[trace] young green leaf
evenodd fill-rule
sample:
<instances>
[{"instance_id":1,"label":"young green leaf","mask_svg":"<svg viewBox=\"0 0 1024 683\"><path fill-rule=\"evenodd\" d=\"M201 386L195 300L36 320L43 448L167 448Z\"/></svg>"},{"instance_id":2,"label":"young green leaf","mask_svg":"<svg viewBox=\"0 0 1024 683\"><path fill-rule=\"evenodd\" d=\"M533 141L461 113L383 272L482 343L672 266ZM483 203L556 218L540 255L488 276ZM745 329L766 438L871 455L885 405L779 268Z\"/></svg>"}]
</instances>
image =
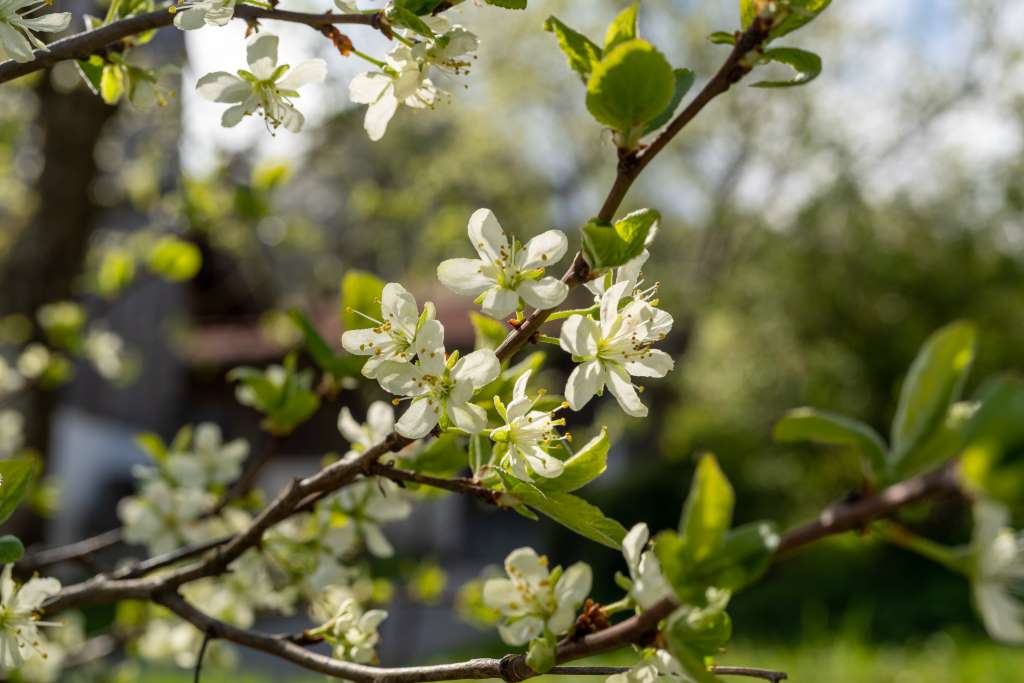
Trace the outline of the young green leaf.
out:
<instances>
[{"instance_id":1,"label":"young green leaf","mask_svg":"<svg viewBox=\"0 0 1024 683\"><path fill-rule=\"evenodd\" d=\"M608 437L607 428L603 427L600 434L592 439L571 457L564 462L562 475L552 479L542 479L536 483L541 490L571 492L580 488L598 477L607 469L607 456L610 445Z\"/></svg>"},{"instance_id":2,"label":"young green leaf","mask_svg":"<svg viewBox=\"0 0 1024 683\"><path fill-rule=\"evenodd\" d=\"M37 475L38 469L36 461L28 459L0 460L0 524L8 519L27 494Z\"/></svg>"},{"instance_id":3,"label":"young green leaf","mask_svg":"<svg viewBox=\"0 0 1024 683\"><path fill-rule=\"evenodd\" d=\"M755 522L739 526L729 531L717 552L693 571L694 578L701 586L712 586L735 593L759 579L770 565L780 541L776 526L770 522Z\"/></svg>"},{"instance_id":4,"label":"young green leaf","mask_svg":"<svg viewBox=\"0 0 1024 683\"><path fill-rule=\"evenodd\" d=\"M633 2L614 19L609 26L606 32L604 48L604 52L609 52L621 43L638 38L637 26L638 2Z\"/></svg>"},{"instance_id":5,"label":"young green leaf","mask_svg":"<svg viewBox=\"0 0 1024 683\"><path fill-rule=\"evenodd\" d=\"M612 225L591 221L584 226L582 239L584 255L591 268L596 270L620 266L640 254L643 250L649 235L660 218L660 213L651 209L641 209L627 215Z\"/></svg>"},{"instance_id":6,"label":"young green leaf","mask_svg":"<svg viewBox=\"0 0 1024 683\"><path fill-rule=\"evenodd\" d=\"M488 4L506 9L521 10L526 9L527 5L527 0L483 0Z\"/></svg>"},{"instance_id":7,"label":"young green leaf","mask_svg":"<svg viewBox=\"0 0 1024 683\"><path fill-rule=\"evenodd\" d=\"M767 88L781 88L805 85L820 75L822 68L821 57L811 52L794 48L782 48L766 49L762 56L762 62L773 61L790 66L796 72L794 77L787 81L760 81L750 87Z\"/></svg>"},{"instance_id":8,"label":"young green leaf","mask_svg":"<svg viewBox=\"0 0 1024 683\"><path fill-rule=\"evenodd\" d=\"M401 6L396 5L391 8L387 15L388 20L394 25L407 28L429 39L433 39L434 35L429 26L418 16L416 12Z\"/></svg>"},{"instance_id":9,"label":"young green leaf","mask_svg":"<svg viewBox=\"0 0 1024 683\"><path fill-rule=\"evenodd\" d=\"M123 69L117 65L111 64L107 64L102 69L99 86L100 95L104 102L109 105L113 105L117 103L124 93L125 87Z\"/></svg>"},{"instance_id":10,"label":"young green leaf","mask_svg":"<svg viewBox=\"0 0 1024 683\"><path fill-rule=\"evenodd\" d=\"M75 63L79 73L85 83L91 92L96 95L100 95L101 82L105 63L102 57L98 55L93 55L85 60L76 60Z\"/></svg>"},{"instance_id":11,"label":"young green leaf","mask_svg":"<svg viewBox=\"0 0 1024 683\"><path fill-rule=\"evenodd\" d=\"M18 561L24 554L24 547L21 541L16 537L12 535L0 536L0 564L9 564Z\"/></svg>"},{"instance_id":12,"label":"young green leaf","mask_svg":"<svg viewBox=\"0 0 1024 683\"><path fill-rule=\"evenodd\" d=\"M961 477L972 492L997 500L1011 507L1018 507L1024 499L1024 381L1016 377L1001 377L986 384L977 396L980 404L966 426L960 466Z\"/></svg>"},{"instance_id":13,"label":"young green leaf","mask_svg":"<svg viewBox=\"0 0 1024 683\"><path fill-rule=\"evenodd\" d=\"M911 451L941 425L952 405L960 398L976 352L976 328L970 323L961 321L950 324L933 334L926 342L912 364L902 388L891 434L892 452L890 456L893 466L897 466Z\"/></svg>"},{"instance_id":14,"label":"young green leaf","mask_svg":"<svg viewBox=\"0 0 1024 683\"><path fill-rule=\"evenodd\" d=\"M579 74L582 80L586 82L595 66L602 58L603 50L588 38L570 28L554 16L550 16L545 22L543 29L556 35L561 50L566 56L570 67Z\"/></svg>"},{"instance_id":15,"label":"young green leaf","mask_svg":"<svg viewBox=\"0 0 1024 683\"><path fill-rule=\"evenodd\" d=\"M770 39L774 40L802 27L814 19L830 5L831 0L788 0L788 11L784 19L771 30Z\"/></svg>"},{"instance_id":16,"label":"young green leaf","mask_svg":"<svg viewBox=\"0 0 1024 683\"><path fill-rule=\"evenodd\" d=\"M555 662L556 645L554 636L541 636L531 641L527 653L526 662L533 671L539 674L544 674L554 666Z\"/></svg>"},{"instance_id":17,"label":"young green leaf","mask_svg":"<svg viewBox=\"0 0 1024 683\"><path fill-rule=\"evenodd\" d=\"M189 280L197 274L202 264L202 255L199 249L195 244L173 237L164 237L157 241L147 256L147 265L152 272L171 282L183 282Z\"/></svg>"},{"instance_id":18,"label":"young green leaf","mask_svg":"<svg viewBox=\"0 0 1024 683\"><path fill-rule=\"evenodd\" d=\"M469 311L470 321L475 333L475 349L483 348L496 349L505 338L509 330L502 322L474 311Z\"/></svg>"},{"instance_id":19,"label":"young green leaf","mask_svg":"<svg viewBox=\"0 0 1024 683\"><path fill-rule=\"evenodd\" d=\"M324 372L338 378L357 375L361 365L361 360L355 356L338 354L322 337L303 312L293 309L288 312L288 316L303 335L306 348L316 364Z\"/></svg>"},{"instance_id":20,"label":"young green leaf","mask_svg":"<svg viewBox=\"0 0 1024 683\"><path fill-rule=\"evenodd\" d=\"M709 454L702 457L698 465L682 515L679 528L682 542L683 561L692 566L709 558L720 546L730 526L735 499L733 489L720 468L715 457Z\"/></svg>"},{"instance_id":21,"label":"young green leaf","mask_svg":"<svg viewBox=\"0 0 1024 683\"><path fill-rule=\"evenodd\" d=\"M692 86L694 82L694 74L690 69L674 69L675 83L675 90L672 99L667 107L653 120L648 124L642 135L647 135L657 130L669 122L683 98Z\"/></svg>"},{"instance_id":22,"label":"young green leaf","mask_svg":"<svg viewBox=\"0 0 1024 683\"><path fill-rule=\"evenodd\" d=\"M885 443L875 430L859 421L836 414L807 407L792 410L776 424L773 434L775 441L783 443L811 442L824 445L849 447L855 450L867 463L876 480L884 479L888 468Z\"/></svg>"},{"instance_id":23,"label":"young green leaf","mask_svg":"<svg viewBox=\"0 0 1024 683\"><path fill-rule=\"evenodd\" d=\"M735 45L736 41L736 37L734 33L723 31L715 31L707 37L709 41L714 44L718 44Z\"/></svg>"},{"instance_id":24,"label":"young green leaf","mask_svg":"<svg viewBox=\"0 0 1024 683\"><path fill-rule=\"evenodd\" d=\"M649 43L639 38L618 44L613 50L606 52L601 60L594 67L587 84L587 107L597 121L629 137L642 126L657 117L670 104L675 88L675 78L671 66L662 54Z\"/></svg>"},{"instance_id":25,"label":"young green leaf","mask_svg":"<svg viewBox=\"0 0 1024 683\"><path fill-rule=\"evenodd\" d=\"M740 0L740 9L741 27L744 29L748 28L758 14L758 4L759 0Z\"/></svg>"},{"instance_id":26,"label":"young green leaf","mask_svg":"<svg viewBox=\"0 0 1024 683\"><path fill-rule=\"evenodd\" d=\"M678 609L668 618L664 634L672 650L685 648L702 657L712 656L719 653L732 637L732 621L725 609L717 606L698 610L690 606L685 606Z\"/></svg>"},{"instance_id":27,"label":"young green leaf","mask_svg":"<svg viewBox=\"0 0 1024 683\"><path fill-rule=\"evenodd\" d=\"M626 531L617 521L605 516L599 508L576 496L563 492L542 492L535 486L515 480L507 480L510 493L530 507L577 533L585 537L614 549L619 550Z\"/></svg>"}]
</instances>

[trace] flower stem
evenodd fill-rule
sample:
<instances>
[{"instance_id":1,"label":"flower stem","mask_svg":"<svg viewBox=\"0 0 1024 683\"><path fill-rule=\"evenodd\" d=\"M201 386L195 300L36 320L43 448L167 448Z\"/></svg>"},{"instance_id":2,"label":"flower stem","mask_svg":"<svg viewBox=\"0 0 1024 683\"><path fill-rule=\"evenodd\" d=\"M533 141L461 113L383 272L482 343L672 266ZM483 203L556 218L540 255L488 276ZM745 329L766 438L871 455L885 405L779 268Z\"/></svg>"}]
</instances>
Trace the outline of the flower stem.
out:
<instances>
[{"instance_id":1,"label":"flower stem","mask_svg":"<svg viewBox=\"0 0 1024 683\"><path fill-rule=\"evenodd\" d=\"M957 549L940 544L915 534L904 527L891 522L882 521L877 523L872 527L883 539L893 544L916 553L939 564L957 573L965 573L966 569L960 553Z\"/></svg>"}]
</instances>

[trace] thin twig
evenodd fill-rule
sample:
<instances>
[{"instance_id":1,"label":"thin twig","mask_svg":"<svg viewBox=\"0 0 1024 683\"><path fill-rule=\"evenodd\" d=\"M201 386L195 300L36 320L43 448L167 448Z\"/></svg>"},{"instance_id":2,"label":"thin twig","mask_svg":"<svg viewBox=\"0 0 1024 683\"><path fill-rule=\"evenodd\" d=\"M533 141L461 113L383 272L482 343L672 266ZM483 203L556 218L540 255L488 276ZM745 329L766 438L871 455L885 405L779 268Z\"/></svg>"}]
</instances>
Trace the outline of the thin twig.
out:
<instances>
[{"instance_id":1,"label":"thin twig","mask_svg":"<svg viewBox=\"0 0 1024 683\"><path fill-rule=\"evenodd\" d=\"M167 8L121 19L92 30L72 35L50 44L47 49L36 50L34 59L27 62L17 62L10 60L0 63L0 84L51 66L61 61L73 59L85 59L137 34L170 26L175 16ZM263 8L240 4L235 7L233 18L246 21L271 20L303 24L314 27L338 24L356 24L370 26L386 33L387 27L383 22L381 13L363 14L307 13Z\"/></svg>"},{"instance_id":2,"label":"thin twig","mask_svg":"<svg viewBox=\"0 0 1024 683\"><path fill-rule=\"evenodd\" d=\"M204 659L208 645L211 640L211 633L208 631L204 633L196 661L194 673L194 683L200 683L201 679L201 672Z\"/></svg>"},{"instance_id":3,"label":"thin twig","mask_svg":"<svg viewBox=\"0 0 1024 683\"><path fill-rule=\"evenodd\" d=\"M788 674L785 672L760 668L737 666L711 666L710 671L715 674L729 676L739 676L757 678L768 680L773 683L777 683L788 678Z\"/></svg>"},{"instance_id":4,"label":"thin twig","mask_svg":"<svg viewBox=\"0 0 1024 683\"><path fill-rule=\"evenodd\" d=\"M379 462L374 462L368 468L368 472L373 475L389 479L396 482L415 483L447 491L469 495L477 498L486 503L494 505L498 504L501 493L480 485L468 478L441 478L396 468L392 465Z\"/></svg>"}]
</instances>

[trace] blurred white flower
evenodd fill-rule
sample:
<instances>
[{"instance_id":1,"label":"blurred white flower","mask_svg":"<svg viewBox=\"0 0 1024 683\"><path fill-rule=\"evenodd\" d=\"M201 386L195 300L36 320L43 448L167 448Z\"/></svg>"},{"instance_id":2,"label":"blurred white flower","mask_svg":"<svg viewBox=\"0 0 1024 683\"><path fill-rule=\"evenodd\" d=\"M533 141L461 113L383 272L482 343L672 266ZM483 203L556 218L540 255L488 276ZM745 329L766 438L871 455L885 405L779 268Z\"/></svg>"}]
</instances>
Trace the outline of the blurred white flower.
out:
<instances>
[{"instance_id":1,"label":"blurred white flower","mask_svg":"<svg viewBox=\"0 0 1024 683\"><path fill-rule=\"evenodd\" d=\"M395 482L385 479L370 478L358 480L325 500L319 507L321 514L330 518L338 511L348 518L348 532L357 534L362 539L370 553L378 557L389 557L393 555L394 549L381 530L381 524L405 519L411 512L412 507L402 490ZM343 537L342 544L348 539Z\"/></svg>"},{"instance_id":2,"label":"blurred white flower","mask_svg":"<svg viewBox=\"0 0 1024 683\"><path fill-rule=\"evenodd\" d=\"M987 630L992 637L1003 642L1024 645L1024 532L1015 532L1009 526L1009 512L1005 507L991 501L981 500L974 505L974 532L972 543L974 560L973 591L976 604Z\"/></svg>"},{"instance_id":3,"label":"blurred white flower","mask_svg":"<svg viewBox=\"0 0 1024 683\"><path fill-rule=\"evenodd\" d=\"M527 384L533 371L528 369L517 380L513 389L512 400L507 407L496 396L494 402L499 413L505 421L505 425L491 431L490 436L497 444L504 463L518 479L532 481L532 473L548 478L558 477L564 470L563 462L546 451L547 446L564 438L557 433L556 428L565 424L565 420L554 418L555 411L532 410L540 395L532 400L526 393Z\"/></svg>"},{"instance_id":4,"label":"blurred white flower","mask_svg":"<svg viewBox=\"0 0 1024 683\"><path fill-rule=\"evenodd\" d=\"M226 485L234 481L240 476L243 462L249 454L249 443L243 439L236 439L224 444L220 428L216 423L200 423L196 428L191 451L171 454L167 459L166 466L169 476L182 487L193 487L201 489Z\"/></svg>"},{"instance_id":5,"label":"blurred white flower","mask_svg":"<svg viewBox=\"0 0 1024 683\"><path fill-rule=\"evenodd\" d=\"M61 625L57 623L39 621L37 613L46 599L60 591L61 585L59 581L53 578L32 578L19 587L12 578L13 564L6 564L0 577L0 671L8 671L20 667L24 661L32 655L38 653L38 626L52 627Z\"/></svg>"},{"instance_id":6,"label":"blurred white flower","mask_svg":"<svg viewBox=\"0 0 1024 683\"><path fill-rule=\"evenodd\" d=\"M22 446L24 442L24 417L20 412L13 410L2 410L0 414L0 458L7 458L17 452Z\"/></svg>"},{"instance_id":7,"label":"blurred white flower","mask_svg":"<svg viewBox=\"0 0 1024 683\"><path fill-rule=\"evenodd\" d=\"M83 345L84 354L94 366L99 374L107 380L116 380L122 377L125 370L124 351L124 342L120 336L108 330L93 329L86 335Z\"/></svg>"},{"instance_id":8,"label":"blurred white flower","mask_svg":"<svg viewBox=\"0 0 1024 683\"><path fill-rule=\"evenodd\" d=\"M387 361L411 363L418 353L432 351L432 346L426 346L426 340L432 340L443 334L441 323L435 320L435 310L432 303L427 302L421 315L414 297L399 283L388 283L383 289L381 297L381 321L359 312L364 317L374 323L374 327L350 330L343 333L341 342L346 351L355 355L369 356L361 372L367 378L375 378L381 365Z\"/></svg>"},{"instance_id":9,"label":"blurred white flower","mask_svg":"<svg viewBox=\"0 0 1024 683\"><path fill-rule=\"evenodd\" d=\"M483 588L483 600L487 606L498 611L504 619L498 628L502 638L508 645L519 646L548 632L556 636L566 634L575 623L576 613L590 592L592 581L591 567L581 562L574 564L563 572L560 566L549 572L547 557L536 555L532 548L524 547L513 551L505 560L505 567L508 578L495 578L487 580Z\"/></svg>"},{"instance_id":10,"label":"blurred white flower","mask_svg":"<svg viewBox=\"0 0 1024 683\"><path fill-rule=\"evenodd\" d=\"M233 18L235 0L192 0L183 2L174 7L175 11L174 25L183 30L192 30L201 28L205 26L224 26Z\"/></svg>"},{"instance_id":11,"label":"blurred white flower","mask_svg":"<svg viewBox=\"0 0 1024 683\"><path fill-rule=\"evenodd\" d=\"M556 277L544 276L545 268L558 262L565 254L568 242L565 234L558 230L549 230L531 239L524 245L514 239L510 242L493 213L488 209L480 209L472 214L468 226L470 242L479 254L479 259L457 258L444 261L437 267L437 278L447 287L457 294L476 297L484 313L497 319L504 319L516 311L521 299L534 308L546 309L562 304L568 293L568 286Z\"/></svg>"},{"instance_id":12,"label":"blurred white flower","mask_svg":"<svg viewBox=\"0 0 1024 683\"><path fill-rule=\"evenodd\" d=\"M611 675L606 679L606 683L655 683L660 678L664 677L676 679L688 683L692 683L693 678L685 672L682 666L668 651L659 649L645 656L643 660L625 672Z\"/></svg>"},{"instance_id":13,"label":"blurred white flower","mask_svg":"<svg viewBox=\"0 0 1024 683\"><path fill-rule=\"evenodd\" d=\"M393 406L383 401L375 401L368 407L366 423L362 424L356 421L347 407L343 407L339 414L337 426L342 436L349 441L350 449L344 456L344 460L353 460L361 453L378 444L390 435L394 430L395 419Z\"/></svg>"},{"instance_id":14,"label":"blurred white flower","mask_svg":"<svg viewBox=\"0 0 1024 683\"><path fill-rule=\"evenodd\" d=\"M673 368L674 362L667 353L649 347L665 337L672 326L672 316L642 299L633 299L619 310L620 301L630 292L631 282L624 280L607 289L601 297L599 321L587 315L573 315L566 320L561 330L560 345L579 364L572 372L567 382L565 393L572 410L579 410L607 386L625 412L633 417L644 417L648 409L640 400L630 376L649 377L662 377Z\"/></svg>"},{"instance_id":15,"label":"blurred white flower","mask_svg":"<svg viewBox=\"0 0 1024 683\"><path fill-rule=\"evenodd\" d=\"M117 513L122 523L125 542L144 545L151 554L163 554L180 546L196 540L196 521L213 506L214 496L204 490L193 488L174 488L167 482L161 479L153 479L144 483L138 495L123 498L118 504Z\"/></svg>"},{"instance_id":16,"label":"blurred white flower","mask_svg":"<svg viewBox=\"0 0 1024 683\"><path fill-rule=\"evenodd\" d=\"M346 598L342 602L332 620L323 626L325 639L333 646L334 658L364 664L371 663L377 660L376 647L380 639L378 628L387 617L387 611L373 609L363 612L353 598Z\"/></svg>"},{"instance_id":17,"label":"blurred white flower","mask_svg":"<svg viewBox=\"0 0 1024 683\"><path fill-rule=\"evenodd\" d=\"M34 48L46 50L46 44L36 37L33 32L60 32L67 28L71 20L71 13L65 12L30 16L45 7L49 7L51 3L44 0L0 0L0 59L9 58L19 62L32 61Z\"/></svg>"},{"instance_id":18,"label":"blurred white flower","mask_svg":"<svg viewBox=\"0 0 1024 683\"><path fill-rule=\"evenodd\" d=\"M642 609L648 609L664 598L673 596L673 592L661 569L660 564L652 549L648 548L649 532L647 524L639 523L632 528L623 539L622 549L633 585L630 591L630 595Z\"/></svg>"},{"instance_id":19,"label":"blurred white flower","mask_svg":"<svg viewBox=\"0 0 1024 683\"><path fill-rule=\"evenodd\" d=\"M38 378L45 372L49 365L51 360L51 353L46 347L38 343L32 343L25 347L17 361L17 369L24 377L30 380L34 380Z\"/></svg>"},{"instance_id":20,"label":"blurred white flower","mask_svg":"<svg viewBox=\"0 0 1024 683\"><path fill-rule=\"evenodd\" d=\"M432 107L436 102L438 91L418 60L414 57L409 47L400 44L386 56L384 70L362 73L353 78L347 90L352 103L369 105L364 118L364 127L371 141L379 141L385 133L388 125L400 104L419 109Z\"/></svg>"},{"instance_id":21,"label":"blurred white flower","mask_svg":"<svg viewBox=\"0 0 1024 683\"><path fill-rule=\"evenodd\" d=\"M19 372L7 362L6 358L0 357L0 397L20 390L25 384L25 380Z\"/></svg>"},{"instance_id":22,"label":"blurred white flower","mask_svg":"<svg viewBox=\"0 0 1024 683\"><path fill-rule=\"evenodd\" d=\"M320 59L307 60L292 68L287 65L278 65L278 37L268 33L258 33L247 42L247 59L250 70L239 70L237 76L221 71L205 75L197 82L196 89L200 96L211 101L234 104L223 113L222 122L223 127L234 127L246 116L261 110L269 129L274 129L282 125L293 133L299 132L304 124L304 117L290 101L299 96L297 90L302 86L323 81L326 76L326 63Z\"/></svg>"},{"instance_id":23,"label":"blurred white flower","mask_svg":"<svg viewBox=\"0 0 1024 683\"><path fill-rule=\"evenodd\" d=\"M645 248L640 254L621 266L610 270L602 276L589 281L585 283L586 288L595 295L595 303L599 304L603 293L613 285L623 282L627 283L626 292L634 292L643 280L641 270L650 257L649 251Z\"/></svg>"}]
</instances>

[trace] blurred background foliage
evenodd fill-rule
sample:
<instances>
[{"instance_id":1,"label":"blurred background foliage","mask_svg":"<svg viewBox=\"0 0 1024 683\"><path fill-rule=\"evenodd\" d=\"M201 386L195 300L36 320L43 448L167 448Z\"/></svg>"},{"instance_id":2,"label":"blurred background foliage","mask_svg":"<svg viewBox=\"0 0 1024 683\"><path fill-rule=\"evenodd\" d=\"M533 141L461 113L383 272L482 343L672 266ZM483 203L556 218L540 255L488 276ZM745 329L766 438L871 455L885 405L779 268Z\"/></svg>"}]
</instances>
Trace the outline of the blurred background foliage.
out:
<instances>
[{"instance_id":1,"label":"blurred background foliage","mask_svg":"<svg viewBox=\"0 0 1024 683\"><path fill-rule=\"evenodd\" d=\"M627 526L642 519L655 529L674 525L697 453L714 451L737 489L739 522L768 517L792 525L859 487L859 466L852 454L771 444L771 426L790 407L810 405L856 416L885 433L903 374L927 334L955 318L971 318L981 330L980 354L969 392L987 375L1024 366L1024 156L1024 61L1019 40L1024 14L1015 4L978 0L837 2L800 40L824 56L826 72L810 87L773 94L740 87L716 103L636 186L624 209L653 205L665 216L646 272L661 283L662 303L678 320L666 345L678 364L667 380L647 385L651 419L631 422L613 408L599 416L619 437L608 476L587 495ZM594 35L621 3L532 0L530 9L488 25L485 8L466 5L484 45L466 88L450 82L454 102L422 115L403 111L380 144L366 141L361 114L329 97L301 144L285 133L271 142L235 137L209 161L215 121L200 119L189 98L144 117L126 108L111 113L94 145L97 172L88 181L97 219L60 228L88 234L88 251L67 278L67 296L93 298L132 287L120 261L141 229L184 236L198 244L204 255L190 305L190 325L208 319L265 319L266 312L296 305L312 310L333 304L341 275L352 267L403 281L423 299L438 293L432 270L442 257L463 254L466 217L478 206L491 207L507 229L526 236L554 226L573 232L596 208L613 172L613 148L585 115L582 93L540 21L552 12ZM912 556L849 536L780 563L761 585L735 600L736 662L788 669L793 680L1021 681L1020 654L983 642L964 582ZM0 105L0 252L17 255L17 242L31 239L40 178L47 166L43 92L68 92L74 82L59 70L3 88ZM707 78L725 53L702 38L736 22L732 5L684 0L644 0L641 28L677 62ZM612 556L550 527L550 547L593 563L598 578L620 568ZM967 531L963 516L909 511L933 537L962 541Z\"/></svg>"}]
</instances>

